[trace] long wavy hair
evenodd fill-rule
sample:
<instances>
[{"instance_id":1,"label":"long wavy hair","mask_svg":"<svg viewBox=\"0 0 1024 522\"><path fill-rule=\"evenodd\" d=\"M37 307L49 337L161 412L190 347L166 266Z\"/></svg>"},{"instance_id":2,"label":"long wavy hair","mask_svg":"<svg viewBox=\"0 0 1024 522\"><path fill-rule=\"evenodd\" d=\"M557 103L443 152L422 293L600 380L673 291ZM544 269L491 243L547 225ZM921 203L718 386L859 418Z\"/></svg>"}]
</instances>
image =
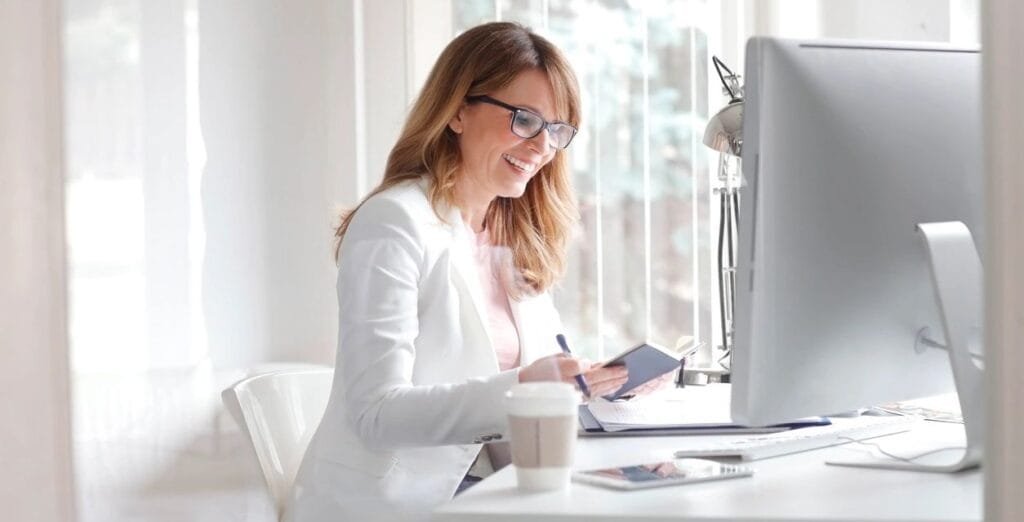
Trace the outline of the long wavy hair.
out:
<instances>
[{"instance_id":1,"label":"long wavy hair","mask_svg":"<svg viewBox=\"0 0 1024 522\"><path fill-rule=\"evenodd\" d=\"M354 214L369 197L405 181L425 177L432 177L428 197L436 213L443 219L441 208L457 205L454 199L455 188L460 178L461 156L458 137L448 126L468 96L488 94L509 85L521 72L532 69L542 71L551 83L555 98L555 109L560 119L579 128L581 113L578 84L574 72L563 55L551 42L516 23L494 22L477 26L459 35L444 49L430 73L406 121L400 136L389 155L382 181L352 210L343 215L336 230L335 259L339 256L341 243ZM568 241L579 215L573 196L568 162L564 151L560 151L529 182L520 198L496 198L485 213L484 223L495 246L508 248L521 285L507 289L513 298L548 290L563 275Z\"/></svg>"}]
</instances>

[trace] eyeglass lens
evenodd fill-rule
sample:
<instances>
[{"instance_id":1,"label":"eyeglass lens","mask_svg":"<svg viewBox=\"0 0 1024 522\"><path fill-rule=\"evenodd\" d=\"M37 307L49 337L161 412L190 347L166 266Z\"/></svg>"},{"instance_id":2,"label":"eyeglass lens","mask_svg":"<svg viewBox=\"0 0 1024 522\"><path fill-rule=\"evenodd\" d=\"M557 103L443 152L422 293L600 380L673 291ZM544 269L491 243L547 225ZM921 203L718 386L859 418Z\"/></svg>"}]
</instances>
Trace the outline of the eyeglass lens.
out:
<instances>
[{"instance_id":1,"label":"eyeglass lens","mask_svg":"<svg viewBox=\"0 0 1024 522\"><path fill-rule=\"evenodd\" d=\"M514 117L512 125L512 130L517 136L528 139L535 137L545 128L545 122L539 115L521 109L516 111ZM560 149L567 147L575 134L575 130L570 125L559 123L552 123L547 125L548 130L555 147Z\"/></svg>"}]
</instances>

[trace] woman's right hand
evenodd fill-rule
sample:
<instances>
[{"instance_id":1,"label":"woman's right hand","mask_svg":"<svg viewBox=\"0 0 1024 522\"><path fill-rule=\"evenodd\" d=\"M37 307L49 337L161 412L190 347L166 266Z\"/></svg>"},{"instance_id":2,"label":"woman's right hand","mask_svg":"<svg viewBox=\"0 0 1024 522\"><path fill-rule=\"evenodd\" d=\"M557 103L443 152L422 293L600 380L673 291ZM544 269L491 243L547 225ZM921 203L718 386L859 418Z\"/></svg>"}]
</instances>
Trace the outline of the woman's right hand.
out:
<instances>
[{"instance_id":1,"label":"woman's right hand","mask_svg":"<svg viewBox=\"0 0 1024 522\"><path fill-rule=\"evenodd\" d=\"M601 396L613 393L623 386L628 379L628 373L624 366L603 367L565 354L556 354L541 358L520 369L519 376L519 382L555 381L576 385L575 376L582 374L590 390L591 396Z\"/></svg>"}]
</instances>

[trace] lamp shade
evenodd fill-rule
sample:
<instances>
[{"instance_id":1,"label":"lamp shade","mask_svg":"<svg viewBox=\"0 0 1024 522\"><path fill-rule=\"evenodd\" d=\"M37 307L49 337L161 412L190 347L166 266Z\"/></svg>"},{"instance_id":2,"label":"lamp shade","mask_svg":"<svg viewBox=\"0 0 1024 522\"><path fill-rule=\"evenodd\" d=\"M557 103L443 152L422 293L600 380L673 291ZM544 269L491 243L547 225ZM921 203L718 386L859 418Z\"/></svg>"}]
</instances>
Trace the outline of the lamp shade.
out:
<instances>
[{"instance_id":1,"label":"lamp shade","mask_svg":"<svg viewBox=\"0 0 1024 522\"><path fill-rule=\"evenodd\" d=\"M717 113L709 120L704 133L703 142L706 146L723 153L740 156L742 147L742 125L743 103L742 99L731 102Z\"/></svg>"}]
</instances>

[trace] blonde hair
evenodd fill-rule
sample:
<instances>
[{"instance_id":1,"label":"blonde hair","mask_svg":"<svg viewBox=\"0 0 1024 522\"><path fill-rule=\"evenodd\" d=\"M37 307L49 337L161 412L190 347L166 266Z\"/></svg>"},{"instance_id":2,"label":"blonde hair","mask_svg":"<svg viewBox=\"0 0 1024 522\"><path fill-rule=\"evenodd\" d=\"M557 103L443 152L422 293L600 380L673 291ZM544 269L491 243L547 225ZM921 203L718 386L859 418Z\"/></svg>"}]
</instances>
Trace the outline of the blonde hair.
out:
<instances>
[{"instance_id":1,"label":"blonde hair","mask_svg":"<svg viewBox=\"0 0 1024 522\"><path fill-rule=\"evenodd\" d=\"M508 22L495 22L477 26L459 35L443 50L413 106L398 140L390 152L382 181L356 208L343 216L336 230L335 259L339 256L341 243L354 214L366 199L401 182L427 176L434 178L427 196L440 218L442 205L454 206L454 190L459 178L461 158L457 135L447 127L468 96L487 94L507 86L523 71L535 69L545 73L554 91L556 112L560 119L578 127L581 113L577 80L567 60L552 43L519 24ZM493 243L511 250L512 263L527 288L508 288L509 293L516 299L525 291L533 293L548 290L564 272L567 243L578 215L572 192L567 157L560 151L527 184L524 194L518 198L497 197L487 210L484 221Z\"/></svg>"}]
</instances>

